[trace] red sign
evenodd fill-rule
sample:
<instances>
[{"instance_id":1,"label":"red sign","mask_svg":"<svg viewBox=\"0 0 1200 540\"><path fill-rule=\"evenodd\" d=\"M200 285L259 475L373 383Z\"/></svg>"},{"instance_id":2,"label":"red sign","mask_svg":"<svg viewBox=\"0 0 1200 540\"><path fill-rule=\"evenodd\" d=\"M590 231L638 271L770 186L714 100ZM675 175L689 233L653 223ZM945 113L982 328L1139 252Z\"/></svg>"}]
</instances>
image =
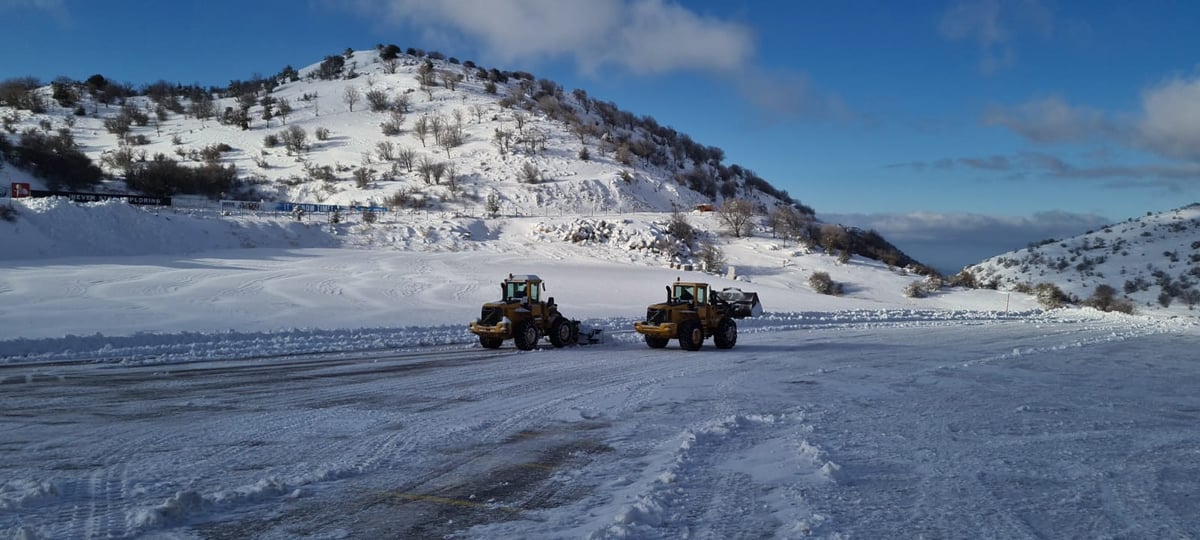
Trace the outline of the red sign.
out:
<instances>
[{"instance_id":1,"label":"red sign","mask_svg":"<svg viewBox=\"0 0 1200 540\"><path fill-rule=\"evenodd\" d=\"M12 183L11 188L11 198L23 198L31 196L31 189L29 183Z\"/></svg>"}]
</instances>

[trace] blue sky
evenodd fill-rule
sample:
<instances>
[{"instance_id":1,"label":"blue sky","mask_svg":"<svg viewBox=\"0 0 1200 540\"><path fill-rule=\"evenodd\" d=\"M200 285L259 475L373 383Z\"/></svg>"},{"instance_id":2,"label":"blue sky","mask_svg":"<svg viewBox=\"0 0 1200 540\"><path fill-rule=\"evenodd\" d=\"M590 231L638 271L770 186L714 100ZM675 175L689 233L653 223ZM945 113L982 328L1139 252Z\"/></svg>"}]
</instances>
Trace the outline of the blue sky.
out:
<instances>
[{"instance_id":1,"label":"blue sky","mask_svg":"<svg viewBox=\"0 0 1200 540\"><path fill-rule=\"evenodd\" d=\"M381 43L432 50L490 67L529 71L679 129L701 143L726 149L727 161L747 167L818 211L820 218L877 229L914 256L946 269L1046 238L1074 235L1103 224L1200 201L1200 17L1200 3L1019 0L878 1L454 0L168 1L0 0L5 52L0 77L85 78L95 73L136 85L161 80L216 85L309 64L348 48L367 49ZM958 241L951 254L944 253L947 239Z\"/></svg>"}]
</instances>

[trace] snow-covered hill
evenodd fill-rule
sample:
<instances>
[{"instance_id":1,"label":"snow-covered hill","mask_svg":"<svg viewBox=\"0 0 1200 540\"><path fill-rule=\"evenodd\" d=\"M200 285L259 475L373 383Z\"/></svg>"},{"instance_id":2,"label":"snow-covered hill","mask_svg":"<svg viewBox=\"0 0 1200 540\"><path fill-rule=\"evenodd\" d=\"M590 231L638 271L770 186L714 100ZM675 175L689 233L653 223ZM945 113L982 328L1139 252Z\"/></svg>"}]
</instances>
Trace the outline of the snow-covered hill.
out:
<instances>
[{"instance_id":1,"label":"snow-covered hill","mask_svg":"<svg viewBox=\"0 0 1200 540\"><path fill-rule=\"evenodd\" d=\"M1041 283L1052 283L1077 300L1084 301L1093 296L1097 287L1106 285L1115 289L1117 297L1129 299L1137 311L1192 315L1200 299L1200 203L1170 211L1148 214L1065 240L1052 240L1020 250L996 256L965 269L982 286L995 286L1003 290L1027 290Z\"/></svg>"},{"instance_id":2,"label":"snow-covered hill","mask_svg":"<svg viewBox=\"0 0 1200 540\"><path fill-rule=\"evenodd\" d=\"M382 59L380 50L349 52L337 57L340 69L329 68L329 60L262 79L239 82L218 92L170 86L115 100L83 84L39 88L41 114L0 105L11 140L28 128L52 135L65 128L86 155L117 178L150 162L157 153L192 168L208 161L235 168L243 184L237 191L242 197L336 204L383 202L399 193L414 207L449 210L479 207L493 194L508 212L557 211L664 211L732 197L749 199L768 207L780 202L774 189L746 169L722 163L723 153L658 124L588 97L585 91L568 92L551 81L534 79L532 74L491 71L452 60L399 54L396 59ZM304 141L288 149L288 132L303 132ZM127 118L124 128L114 126L114 119ZM53 96L65 93L72 97L58 102Z\"/></svg>"}]
</instances>

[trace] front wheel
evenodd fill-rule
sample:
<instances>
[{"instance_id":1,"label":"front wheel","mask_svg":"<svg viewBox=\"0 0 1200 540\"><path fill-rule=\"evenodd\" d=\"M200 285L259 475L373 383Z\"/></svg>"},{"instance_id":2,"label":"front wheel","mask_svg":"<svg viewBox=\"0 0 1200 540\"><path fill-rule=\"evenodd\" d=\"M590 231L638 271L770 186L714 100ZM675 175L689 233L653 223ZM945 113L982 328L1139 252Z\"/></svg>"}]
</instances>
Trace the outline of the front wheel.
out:
<instances>
[{"instance_id":1,"label":"front wheel","mask_svg":"<svg viewBox=\"0 0 1200 540\"><path fill-rule=\"evenodd\" d=\"M648 347L655 349L660 349L666 347L670 339L663 338L659 338L647 335L645 337L645 341Z\"/></svg>"},{"instance_id":2,"label":"front wheel","mask_svg":"<svg viewBox=\"0 0 1200 540\"><path fill-rule=\"evenodd\" d=\"M724 317L718 324L714 338L714 344L719 349L730 349L735 346L737 339L737 326L734 320L728 317Z\"/></svg>"},{"instance_id":3,"label":"front wheel","mask_svg":"<svg viewBox=\"0 0 1200 540\"><path fill-rule=\"evenodd\" d=\"M537 329L531 320L526 320L516 324L514 331L514 344L520 350L525 351L532 350L536 345L538 338Z\"/></svg>"},{"instance_id":4,"label":"front wheel","mask_svg":"<svg viewBox=\"0 0 1200 540\"><path fill-rule=\"evenodd\" d=\"M688 351L698 351L702 347L704 339L703 331L699 320L688 320L680 323L678 330L678 338L681 348Z\"/></svg>"},{"instance_id":5,"label":"front wheel","mask_svg":"<svg viewBox=\"0 0 1200 540\"><path fill-rule=\"evenodd\" d=\"M550 330L549 337L552 345L557 348L560 348L574 343L573 335L575 335L572 324L567 321L564 317L559 317L552 325Z\"/></svg>"},{"instance_id":6,"label":"front wheel","mask_svg":"<svg viewBox=\"0 0 1200 540\"><path fill-rule=\"evenodd\" d=\"M503 339L499 338L490 337L484 336L480 336L479 339L481 346L488 349L496 349L500 347L503 343Z\"/></svg>"}]
</instances>

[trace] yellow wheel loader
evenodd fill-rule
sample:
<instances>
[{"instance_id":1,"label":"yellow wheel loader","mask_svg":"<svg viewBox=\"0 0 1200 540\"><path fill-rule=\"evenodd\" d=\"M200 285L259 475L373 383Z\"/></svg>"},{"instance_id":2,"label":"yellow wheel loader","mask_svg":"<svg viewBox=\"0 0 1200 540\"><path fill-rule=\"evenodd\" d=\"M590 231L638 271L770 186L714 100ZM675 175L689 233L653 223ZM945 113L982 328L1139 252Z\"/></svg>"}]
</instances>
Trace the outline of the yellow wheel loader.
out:
<instances>
[{"instance_id":1,"label":"yellow wheel loader","mask_svg":"<svg viewBox=\"0 0 1200 540\"><path fill-rule=\"evenodd\" d=\"M470 331L478 336L481 346L491 349L499 348L506 340L511 339L519 350L532 350L542 337L547 337L555 348L577 344L580 339L580 321L568 319L560 313L553 297L542 300L546 289L542 279L535 275L509 275L501 284L501 299L496 302L490 302L483 305L479 319L470 324ZM586 337L586 342L596 342L599 332L592 330Z\"/></svg>"},{"instance_id":2,"label":"yellow wheel loader","mask_svg":"<svg viewBox=\"0 0 1200 540\"><path fill-rule=\"evenodd\" d=\"M719 349L729 349L734 347L737 341L737 326L735 320L759 315L763 312L757 294L734 288L727 288L721 291L712 291L707 283L697 282L682 282L677 278L676 282L666 287L667 293L666 302L649 305L645 321L635 323L634 329L644 336L646 344L652 348L663 348L673 339L677 339L681 348L690 351L700 350L706 338L713 337L714 345Z\"/></svg>"}]
</instances>

